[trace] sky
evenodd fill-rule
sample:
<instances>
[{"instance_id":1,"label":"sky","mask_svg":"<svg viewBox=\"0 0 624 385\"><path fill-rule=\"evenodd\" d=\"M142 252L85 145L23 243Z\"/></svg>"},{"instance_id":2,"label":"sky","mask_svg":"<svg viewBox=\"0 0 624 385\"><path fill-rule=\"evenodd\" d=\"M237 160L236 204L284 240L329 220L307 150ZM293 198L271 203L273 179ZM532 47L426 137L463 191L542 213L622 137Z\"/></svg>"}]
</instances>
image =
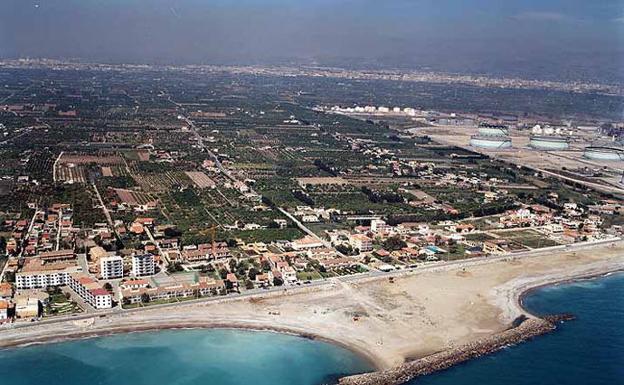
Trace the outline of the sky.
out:
<instances>
[{"instance_id":1,"label":"sky","mask_svg":"<svg viewBox=\"0 0 624 385\"><path fill-rule=\"evenodd\" d=\"M598 80L605 82L624 81L624 0L35 0L0 0L0 58L29 57L70 58L113 63L203 64L279 64L292 63L366 67L425 69L441 71L512 75L530 78Z\"/></svg>"}]
</instances>

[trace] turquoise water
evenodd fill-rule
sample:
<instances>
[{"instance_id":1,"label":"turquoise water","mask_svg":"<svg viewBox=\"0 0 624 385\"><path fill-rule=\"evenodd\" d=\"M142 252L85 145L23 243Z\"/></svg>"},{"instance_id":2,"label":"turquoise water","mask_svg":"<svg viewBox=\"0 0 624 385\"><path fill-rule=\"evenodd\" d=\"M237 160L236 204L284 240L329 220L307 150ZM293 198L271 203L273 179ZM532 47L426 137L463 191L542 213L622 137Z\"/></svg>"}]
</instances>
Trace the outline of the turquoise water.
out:
<instances>
[{"instance_id":1,"label":"turquoise water","mask_svg":"<svg viewBox=\"0 0 624 385\"><path fill-rule=\"evenodd\" d=\"M348 350L326 343L278 333L235 330L170 330L165 331L125 334L92 339L4 350L0 351L0 384L21 385L203 385L316 385L336 382L337 378L343 375L363 372L372 370L369 364Z\"/></svg>"},{"instance_id":2,"label":"turquoise water","mask_svg":"<svg viewBox=\"0 0 624 385\"><path fill-rule=\"evenodd\" d=\"M411 381L409 385L592 385L617 385L624 384L624 274L618 274L598 279L544 288L533 293L525 299L524 304L534 314L546 314L570 312L576 315L579 319L561 325L558 331L517 346L508 348L503 351L455 367L446 371Z\"/></svg>"},{"instance_id":3,"label":"turquoise water","mask_svg":"<svg viewBox=\"0 0 624 385\"><path fill-rule=\"evenodd\" d=\"M367 363L349 351L330 344L277 333L230 330L172 330L159 332L137 333L0 351L0 384L75 385L200 385L315 385L335 383L338 376L372 370ZM411 385L611 385L624 384L624 273L609 277L540 289L525 299L526 308L537 314L572 312L578 316L578 320L563 324L557 332L476 360L455 367L446 371L412 381Z\"/></svg>"}]
</instances>

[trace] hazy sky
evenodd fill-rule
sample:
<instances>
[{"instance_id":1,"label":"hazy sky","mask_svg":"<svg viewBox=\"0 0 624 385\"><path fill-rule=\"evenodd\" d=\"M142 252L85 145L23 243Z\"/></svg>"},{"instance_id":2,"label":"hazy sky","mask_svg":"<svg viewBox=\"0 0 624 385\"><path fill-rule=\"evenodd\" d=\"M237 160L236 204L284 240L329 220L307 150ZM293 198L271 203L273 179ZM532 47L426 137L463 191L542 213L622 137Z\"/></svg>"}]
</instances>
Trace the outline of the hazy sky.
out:
<instances>
[{"instance_id":1,"label":"hazy sky","mask_svg":"<svg viewBox=\"0 0 624 385\"><path fill-rule=\"evenodd\" d=\"M38 57L75 58L111 62L208 63L268 63L294 60L305 63L373 65L415 67L457 71L479 71L547 77L624 78L624 0L37 0L0 0L0 57Z\"/></svg>"}]
</instances>

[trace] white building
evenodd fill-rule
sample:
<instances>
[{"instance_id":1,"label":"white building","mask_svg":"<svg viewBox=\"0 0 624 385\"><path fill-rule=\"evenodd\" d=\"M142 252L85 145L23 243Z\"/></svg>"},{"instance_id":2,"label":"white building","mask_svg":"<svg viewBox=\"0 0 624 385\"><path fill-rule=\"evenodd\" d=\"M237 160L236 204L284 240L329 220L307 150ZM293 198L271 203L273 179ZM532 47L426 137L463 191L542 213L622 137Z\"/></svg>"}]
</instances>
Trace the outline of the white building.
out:
<instances>
[{"instance_id":1,"label":"white building","mask_svg":"<svg viewBox=\"0 0 624 385\"><path fill-rule=\"evenodd\" d=\"M149 282L147 280L143 279L131 279L120 284L120 289L123 290L137 290L142 288L146 288L149 286Z\"/></svg>"},{"instance_id":2,"label":"white building","mask_svg":"<svg viewBox=\"0 0 624 385\"><path fill-rule=\"evenodd\" d=\"M349 236L349 243L353 249L358 250L361 252L367 252L372 250L373 248L372 240L368 237L362 234L354 234Z\"/></svg>"},{"instance_id":3,"label":"white building","mask_svg":"<svg viewBox=\"0 0 624 385\"><path fill-rule=\"evenodd\" d=\"M155 267L154 256L151 254L138 254L132 256L132 275L136 277L142 276L153 275L155 272Z\"/></svg>"},{"instance_id":4,"label":"white building","mask_svg":"<svg viewBox=\"0 0 624 385\"><path fill-rule=\"evenodd\" d=\"M388 232L390 228L384 220L378 219L372 219L371 222L370 228L373 233L383 233Z\"/></svg>"},{"instance_id":5,"label":"white building","mask_svg":"<svg viewBox=\"0 0 624 385\"><path fill-rule=\"evenodd\" d=\"M112 308L112 295L105 289L94 279L84 274L71 274L69 280L69 287L87 302L96 309L103 309Z\"/></svg>"},{"instance_id":6,"label":"white building","mask_svg":"<svg viewBox=\"0 0 624 385\"><path fill-rule=\"evenodd\" d=\"M317 215L313 214L306 214L308 215L304 215L301 217L301 221L304 223L314 223L319 222L319 219Z\"/></svg>"},{"instance_id":7,"label":"white building","mask_svg":"<svg viewBox=\"0 0 624 385\"><path fill-rule=\"evenodd\" d=\"M72 263L46 263L38 258L34 257L26 260L26 261L20 272L16 273L15 280L17 289L26 289L43 288L66 285L68 282L70 274L81 271L81 268Z\"/></svg>"},{"instance_id":8,"label":"white building","mask_svg":"<svg viewBox=\"0 0 624 385\"><path fill-rule=\"evenodd\" d=\"M544 229L547 233L552 234L561 234L564 232L564 228L561 224L557 223L552 223L544 226Z\"/></svg>"},{"instance_id":9,"label":"white building","mask_svg":"<svg viewBox=\"0 0 624 385\"><path fill-rule=\"evenodd\" d=\"M292 283L297 281L298 280L296 272L296 270L292 267L289 266L281 270L282 278L283 276L284 281Z\"/></svg>"},{"instance_id":10,"label":"white building","mask_svg":"<svg viewBox=\"0 0 624 385\"><path fill-rule=\"evenodd\" d=\"M274 219L274 221L279 228L282 229L286 228L288 224L287 220L283 219Z\"/></svg>"},{"instance_id":11,"label":"white building","mask_svg":"<svg viewBox=\"0 0 624 385\"><path fill-rule=\"evenodd\" d=\"M9 302L5 300L0 300L0 323L3 322L8 319L8 314Z\"/></svg>"},{"instance_id":12,"label":"white building","mask_svg":"<svg viewBox=\"0 0 624 385\"><path fill-rule=\"evenodd\" d=\"M115 255L113 256L107 257L100 259L100 274L103 279L117 279L123 277L123 257Z\"/></svg>"},{"instance_id":13,"label":"white building","mask_svg":"<svg viewBox=\"0 0 624 385\"><path fill-rule=\"evenodd\" d=\"M311 236L305 236L305 237L291 242L291 246L293 250L298 251L320 248L324 247L324 243L321 240Z\"/></svg>"}]
</instances>

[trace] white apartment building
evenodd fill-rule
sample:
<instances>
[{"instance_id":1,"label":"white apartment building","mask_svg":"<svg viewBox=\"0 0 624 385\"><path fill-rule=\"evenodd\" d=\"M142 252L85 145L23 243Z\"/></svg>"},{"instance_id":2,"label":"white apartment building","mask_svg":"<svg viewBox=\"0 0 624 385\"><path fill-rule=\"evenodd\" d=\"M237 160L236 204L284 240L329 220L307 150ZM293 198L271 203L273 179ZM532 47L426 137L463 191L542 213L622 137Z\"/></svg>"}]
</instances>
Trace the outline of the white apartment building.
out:
<instances>
[{"instance_id":1,"label":"white apartment building","mask_svg":"<svg viewBox=\"0 0 624 385\"><path fill-rule=\"evenodd\" d=\"M292 267L288 266L280 271L284 280L284 281L292 283L297 281L298 279L297 280L296 270Z\"/></svg>"},{"instance_id":2,"label":"white apartment building","mask_svg":"<svg viewBox=\"0 0 624 385\"><path fill-rule=\"evenodd\" d=\"M38 258L29 258L20 272L16 273L15 282L17 289L28 289L43 288L66 285L68 282L70 274L81 271L80 267L72 263L46 263Z\"/></svg>"},{"instance_id":3,"label":"white apartment building","mask_svg":"<svg viewBox=\"0 0 624 385\"><path fill-rule=\"evenodd\" d=\"M357 249L361 252L365 252L372 251L373 247L372 240L368 237L362 234L353 234L349 236L349 243L353 249Z\"/></svg>"},{"instance_id":4,"label":"white apartment building","mask_svg":"<svg viewBox=\"0 0 624 385\"><path fill-rule=\"evenodd\" d=\"M84 274L71 274L69 280L69 287L87 302L96 309L103 309L112 308L112 295L105 289L94 279Z\"/></svg>"},{"instance_id":5,"label":"white apartment building","mask_svg":"<svg viewBox=\"0 0 624 385\"><path fill-rule=\"evenodd\" d=\"M154 256L151 254L138 254L132 256L132 275L136 277L143 276L151 275L155 274L155 267Z\"/></svg>"},{"instance_id":6,"label":"white apartment building","mask_svg":"<svg viewBox=\"0 0 624 385\"><path fill-rule=\"evenodd\" d=\"M104 279L115 279L123 277L123 258L120 256L115 255L115 256L106 257L100 259L100 276Z\"/></svg>"},{"instance_id":7,"label":"white apartment building","mask_svg":"<svg viewBox=\"0 0 624 385\"><path fill-rule=\"evenodd\" d=\"M387 232L391 229L390 228L384 220L378 219L372 219L371 222L370 228L373 233L383 233Z\"/></svg>"}]
</instances>

